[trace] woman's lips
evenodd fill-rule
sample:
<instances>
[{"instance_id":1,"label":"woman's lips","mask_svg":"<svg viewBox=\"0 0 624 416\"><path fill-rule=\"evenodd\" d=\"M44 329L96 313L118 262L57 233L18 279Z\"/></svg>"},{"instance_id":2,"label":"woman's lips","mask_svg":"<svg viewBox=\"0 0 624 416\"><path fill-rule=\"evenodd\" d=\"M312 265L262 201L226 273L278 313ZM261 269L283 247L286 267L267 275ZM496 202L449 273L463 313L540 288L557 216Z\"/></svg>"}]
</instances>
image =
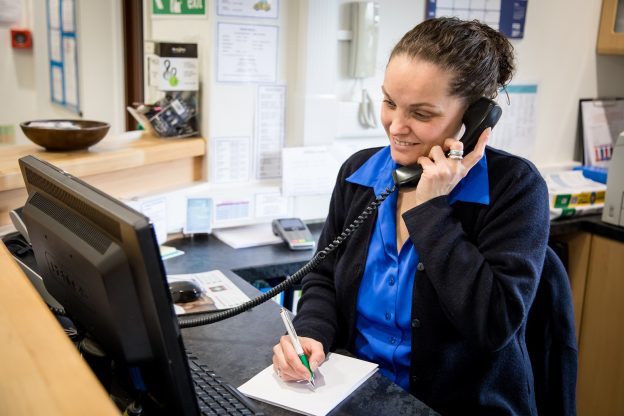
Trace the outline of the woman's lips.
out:
<instances>
[{"instance_id":1,"label":"woman's lips","mask_svg":"<svg viewBox=\"0 0 624 416\"><path fill-rule=\"evenodd\" d=\"M418 144L419 143L414 143L406 141L403 141L396 138L393 138L393 142L398 146L414 146Z\"/></svg>"}]
</instances>

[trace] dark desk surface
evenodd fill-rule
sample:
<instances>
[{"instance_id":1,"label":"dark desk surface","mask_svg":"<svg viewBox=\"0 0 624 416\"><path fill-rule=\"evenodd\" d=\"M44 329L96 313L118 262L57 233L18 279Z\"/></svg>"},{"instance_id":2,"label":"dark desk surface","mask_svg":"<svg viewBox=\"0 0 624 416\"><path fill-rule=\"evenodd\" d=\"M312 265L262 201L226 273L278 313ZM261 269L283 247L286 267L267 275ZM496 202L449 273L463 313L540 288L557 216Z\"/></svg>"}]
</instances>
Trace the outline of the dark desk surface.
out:
<instances>
[{"instance_id":1,"label":"dark desk surface","mask_svg":"<svg viewBox=\"0 0 624 416\"><path fill-rule=\"evenodd\" d=\"M185 252L185 255L172 258L164 262L169 274L191 273L217 269L222 270L231 270L248 281L291 275L304 265L313 256L314 250L293 251L288 249L285 244L274 244L248 248L234 249L222 242L212 235L202 235L189 238L181 238L168 241L167 244ZM323 223L309 224L310 230L317 241L322 229Z\"/></svg>"},{"instance_id":2,"label":"dark desk surface","mask_svg":"<svg viewBox=\"0 0 624 416\"><path fill-rule=\"evenodd\" d=\"M269 301L249 311L229 319L206 326L184 329L183 334L186 346L227 382L238 387L272 363L272 347L285 332L279 313L279 307L275 302ZM436 415L434 411L380 374L376 373L333 411L331 415ZM259 293L256 289L232 272L223 271L249 296L254 297ZM290 411L263 403L255 402L268 415L294 415ZM181 270L170 271L178 274Z\"/></svg>"},{"instance_id":3,"label":"dark desk surface","mask_svg":"<svg viewBox=\"0 0 624 416\"><path fill-rule=\"evenodd\" d=\"M185 341L192 350L228 382L237 387L271 364L272 347L284 332L283 325L279 317L279 306L273 302L268 302L238 316L207 326L182 330ZM173 274L199 272L216 269L222 270L252 298L259 292L246 282L250 281L293 274L312 257L313 251L291 251L284 245L272 245L234 250L211 235L171 240L166 243L186 252L187 254L164 261L167 272ZM428 415L436 413L378 373L363 385L334 411L331 415ZM624 229L601 222L599 215L556 220L551 223L550 234L554 236L580 231L586 231L624 242ZM288 415L293 413L262 403L258 405L270 415ZM310 228L317 241L323 224L311 224ZM255 357L251 361L246 357Z\"/></svg>"}]
</instances>

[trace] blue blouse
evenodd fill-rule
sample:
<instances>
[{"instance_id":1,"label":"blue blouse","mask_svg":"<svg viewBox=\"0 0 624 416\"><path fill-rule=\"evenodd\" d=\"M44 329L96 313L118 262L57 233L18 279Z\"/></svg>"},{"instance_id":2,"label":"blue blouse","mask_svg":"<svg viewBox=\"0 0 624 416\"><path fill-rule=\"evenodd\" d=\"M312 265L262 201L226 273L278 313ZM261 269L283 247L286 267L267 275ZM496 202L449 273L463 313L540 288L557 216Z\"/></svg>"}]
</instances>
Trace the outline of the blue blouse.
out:
<instances>
[{"instance_id":1,"label":"blue blouse","mask_svg":"<svg viewBox=\"0 0 624 416\"><path fill-rule=\"evenodd\" d=\"M359 291L357 306L355 352L362 359L378 363L382 374L408 391L411 347L411 308L414 277L420 259L410 239L406 240L399 253L396 244L396 224L397 192L393 192L380 206L378 217L369 245L366 264ZM373 188L375 195L379 195L385 190L393 185L392 171L399 167L391 158L390 147L387 146L375 154L347 179L349 182ZM451 192L448 198L450 204L459 201L489 204L489 190L486 158L484 156Z\"/></svg>"}]
</instances>

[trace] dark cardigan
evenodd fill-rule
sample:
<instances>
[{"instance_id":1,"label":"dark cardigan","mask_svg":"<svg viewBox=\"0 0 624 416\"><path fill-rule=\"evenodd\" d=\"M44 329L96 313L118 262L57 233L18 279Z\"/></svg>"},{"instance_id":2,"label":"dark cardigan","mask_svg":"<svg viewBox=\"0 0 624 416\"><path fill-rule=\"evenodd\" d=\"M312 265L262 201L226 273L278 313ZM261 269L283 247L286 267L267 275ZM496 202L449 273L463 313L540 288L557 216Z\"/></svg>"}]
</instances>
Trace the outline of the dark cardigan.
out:
<instances>
[{"instance_id":1,"label":"dark cardigan","mask_svg":"<svg viewBox=\"0 0 624 416\"><path fill-rule=\"evenodd\" d=\"M410 392L442 415L465 414L502 414L537 415L531 367L525 343L526 318L537 289L546 249L549 226L548 194L545 183L533 165L528 161L488 147L486 151L491 205L460 202L449 205L446 197L438 197L404 213L403 218L421 262L415 272L412 309L412 355L410 373ZM302 281L303 293L294 322L299 335L314 338L322 343L326 352L338 348L344 348L353 352L357 295L366 260L369 241L377 217L376 212L340 247ZM344 180L380 149L366 149L351 156L342 166L331 199L329 214L320 237L319 248L325 247L374 200L373 190Z\"/></svg>"}]
</instances>

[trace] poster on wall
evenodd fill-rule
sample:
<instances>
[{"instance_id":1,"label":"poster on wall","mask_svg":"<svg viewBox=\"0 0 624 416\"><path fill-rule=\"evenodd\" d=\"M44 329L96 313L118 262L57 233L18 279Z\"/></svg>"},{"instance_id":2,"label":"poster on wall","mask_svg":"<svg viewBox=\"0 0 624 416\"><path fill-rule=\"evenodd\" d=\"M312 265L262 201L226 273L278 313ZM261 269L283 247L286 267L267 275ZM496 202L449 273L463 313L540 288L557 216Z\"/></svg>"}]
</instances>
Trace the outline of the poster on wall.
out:
<instances>
[{"instance_id":1,"label":"poster on wall","mask_svg":"<svg viewBox=\"0 0 624 416\"><path fill-rule=\"evenodd\" d=\"M275 83L277 78L278 27L270 25L234 24L220 22L217 26L217 82L262 83Z\"/></svg>"},{"instance_id":2,"label":"poster on wall","mask_svg":"<svg viewBox=\"0 0 624 416\"><path fill-rule=\"evenodd\" d=\"M523 39L527 6L529 0L428 0L426 4L426 16L428 19L437 17L450 16L457 17L463 20L471 20L476 19L486 24L499 31L509 38L514 39Z\"/></svg>"},{"instance_id":3,"label":"poster on wall","mask_svg":"<svg viewBox=\"0 0 624 416\"><path fill-rule=\"evenodd\" d=\"M279 15L279 0L217 0L217 15L222 16L245 17L278 19Z\"/></svg>"},{"instance_id":4,"label":"poster on wall","mask_svg":"<svg viewBox=\"0 0 624 416\"><path fill-rule=\"evenodd\" d=\"M195 16L200 17L206 17L206 0L152 0L152 17L173 17L178 16L191 17Z\"/></svg>"},{"instance_id":5,"label":"poster on wall","mask_svg":"<svg viewBox=\"0 0 624 416\"><path fill-rule=\"evenodd\" d=\"M48 31L49 68L51 101L67 108L80 114L79 87L77 35L75 22L76 10L75 0L46 0Z\"/></svg>"},{"instance_id":6,"label":"poster on wall","mask_svg":"<svg viewBox=\"0 0 624 416\"><path fill-rule=\"evenodd\" d=\"M501 149L513 154L527 158L532 158L536 139L537 115L537 104L538 84L511 84L506 86L506 90L499 92L496 100L503 110L501 118L493 130L488 145Z\"/></svg>"},{"instance_id":7,"label":"poster on wall","mask_svg":"<svg viewBox=\"0 0 624 416\"><path fill-rule=\"evenodd\" d=\"M285 128L286 90L286 85L259 85L257 90L256 111L256 141L255 150L256 180L281 178L281 151L284 142Z\"/></svg>"}]
</instances>

